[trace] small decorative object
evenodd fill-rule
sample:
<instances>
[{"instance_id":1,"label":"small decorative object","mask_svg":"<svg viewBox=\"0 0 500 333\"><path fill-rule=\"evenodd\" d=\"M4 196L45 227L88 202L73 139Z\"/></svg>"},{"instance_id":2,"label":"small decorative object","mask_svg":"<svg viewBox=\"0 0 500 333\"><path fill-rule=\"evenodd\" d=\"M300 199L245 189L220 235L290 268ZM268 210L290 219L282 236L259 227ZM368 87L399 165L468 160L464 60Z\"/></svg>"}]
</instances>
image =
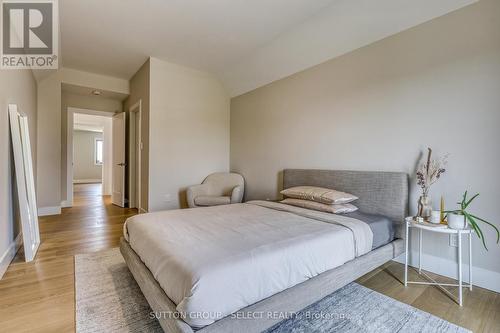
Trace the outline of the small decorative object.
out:
<instances>
[{"instance_id":1,"label":"small decorative object","mask_svg":"<svg viewBox=\"0 0 500 333\"><path fill-rule=\"evenodd\" d=\"M424 218L422 217L416 217L416 222L419 223L423 223L424 222Z\"/></svg>"},{"instance_id":2,"label":"small decorative object","mask_svg":"<svg viewBox=\"0 0 500 333\"><path fill-rule=\"evenodd\" d=\"M459 209L450 211L446 211L447 215L448 223L449 228L456 229L462 229L466 228L468 223L477 235L479 239L481 239L484 247L487 250L486 244L483 232L479 226L478 221L480 221L492 227L496 231L497 237L497 245L500 240L500 232L497 227L489 222L470 213L467 209L472 202L479 196L479 192L470 198L467 197L467 191L465 191L462 200L457 204L461 207Z\"/></svg>"},{"instance_id":3,"label":"small decorative object","mask_svg":"<svg viewBox=\"0 0 500 333\"><path fill-rule=\"evenodd\" d=\"M442 158L437 160L431 160L432 153L432 149L428 147L428 153L426 162L421 164L416 173L417 180L417 184L421 187L422 191L422 195L419 199L418 204L418 216L425 218L429 218L431 214L432 210L432 205L431 200L429 196L429 191L431 186L440 178L442 174L446 171L444 167L446 164L448 155L446 155Z\"/></svg>"},{"instance_id":4,"label":"small decorative object","mask_svg":"<svg viewBox=\"0 0 500 333\"><path fill-rule=\"evenodd\" d=\"M440 224L441 222L441 211L434 211L434 209L431 213L431 215L430 222L436 224Z\"/></svg>"},{"instance_id":5,"label":"small decorative object","mask_svg":"<svg viewBox=\"0 0 500 333\"><path fill-rule=\"evenodd\" d=\"M419 197L418 206L418 215L423 218L427 220L430 216L432 211L432 205L431 198L427 195L423 195Z\"/></svg>"},{"instance_id":6,"label":"small decorative object","mask_svg":"<svg viewBox=\"0 0 500 333\"><path fill-rule=\"evenodd\" d=\"M445 204L443 196L441 196L440 207L440 223L443 224L447 224L445 218Z\"/></svg>"}]
</instances>

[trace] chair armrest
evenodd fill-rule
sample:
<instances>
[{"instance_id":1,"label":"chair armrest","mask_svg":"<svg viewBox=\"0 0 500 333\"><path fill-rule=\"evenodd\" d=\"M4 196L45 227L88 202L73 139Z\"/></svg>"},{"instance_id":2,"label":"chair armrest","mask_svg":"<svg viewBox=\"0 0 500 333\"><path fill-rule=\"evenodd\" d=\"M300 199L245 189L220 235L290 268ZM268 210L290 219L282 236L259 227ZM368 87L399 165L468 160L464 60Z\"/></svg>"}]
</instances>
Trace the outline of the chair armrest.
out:
<instances>
[{"instance_id":1,"label":"chair armrest","mask_svg":"<svg viewBox=\"0 0 500 333\"><path fill-rule=\"evenodd\" d=\"M231 198L231 202L232 204L237 203L241 203L243 199L243 195L244 193L243 188L241 185L237 185L239 186L234 187L232 191Z\"/></svg>"},{"instance_id":2,"label":"chair armrest","mask_svg":"<svg viewBox=\"0 0 500 333\"><path fill-rule=\"evenodd\" d=\"M191 208L198 207L195 203L194 201L197 196L204 195L208 195L210 190L210 186L207 184L202 184L200 185L196 185L188 187L186 191L186 195L188 206L189 207Z\"/></svg>"}]
</instances>

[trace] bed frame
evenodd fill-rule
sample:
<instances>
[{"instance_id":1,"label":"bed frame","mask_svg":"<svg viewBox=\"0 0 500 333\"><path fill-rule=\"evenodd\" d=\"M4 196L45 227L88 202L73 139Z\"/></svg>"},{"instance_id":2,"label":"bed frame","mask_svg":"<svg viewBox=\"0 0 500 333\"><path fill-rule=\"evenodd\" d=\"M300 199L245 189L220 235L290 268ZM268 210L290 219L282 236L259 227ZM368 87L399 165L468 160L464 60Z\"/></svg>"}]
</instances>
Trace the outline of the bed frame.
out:
<instances>
[{"instance_id":1,"label":"bed frame","mask_svg":"<svg viewBox=\"0 0 500 333\"><path fill-rule=\"evenodd\" d=\"M281 321L279 317L266 315L274 312L287 313L294 313L316 302L367 273L398 256L404 252L404 243L399 232L399 238L388 244L333 269L240 310L240 314L244 315L249 313L262 314L258 319L251 319L234 316L229 316L222 319L197 331L202 333L217 332L261 332ZM362 212L385 215L393 220L402 224L408 210L408 177L406 173L391 172L349 171L326 170L287 169L283 173L283 187L288 188L301 185L307 185L327 187L350 193L360 197L356 204ZM168 297L139 257L130 246L126 240L122 238L120 248L122 254L130 270L153 311L159 314L176 314L176 306ZM188 324L174 316L162 315L159 322L165 332L172 333L193 333L194 331Z\"/></svg>"}]
</instances>

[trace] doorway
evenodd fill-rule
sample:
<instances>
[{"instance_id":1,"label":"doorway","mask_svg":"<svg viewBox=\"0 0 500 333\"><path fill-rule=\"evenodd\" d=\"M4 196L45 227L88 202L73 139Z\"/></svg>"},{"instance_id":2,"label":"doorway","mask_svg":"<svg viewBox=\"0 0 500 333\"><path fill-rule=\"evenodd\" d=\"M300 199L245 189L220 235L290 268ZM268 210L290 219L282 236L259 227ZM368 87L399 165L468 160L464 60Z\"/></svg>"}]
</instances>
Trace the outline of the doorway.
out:
<instances>
[{"instance_id":1,"label":"doorway","mask_svg":"<svg viewBox=\"0 0 500 333\"><path fill-rule=\"evenodd\" d=\"M77 113L74 116L73 139L73 184L101 184L102 189L104 157L105 153L104 148L104 135L103 137L105 117L99 116L89 115Z\"/></svg>"},{"instance_id":2,"label":"doorway","mask_svg":"<svg viewBox=\"0 0 500 333\"><path fill-rule=\"evenodd\" d=\"M85 192L99 197L111 195L112 177L112 120L113 113L109 112L68 107L67 159L66 164L67 168L66 173L67 199L65 203L65 207L72 207L74 203L75 192Z\"/></svg>"}]
</instances>

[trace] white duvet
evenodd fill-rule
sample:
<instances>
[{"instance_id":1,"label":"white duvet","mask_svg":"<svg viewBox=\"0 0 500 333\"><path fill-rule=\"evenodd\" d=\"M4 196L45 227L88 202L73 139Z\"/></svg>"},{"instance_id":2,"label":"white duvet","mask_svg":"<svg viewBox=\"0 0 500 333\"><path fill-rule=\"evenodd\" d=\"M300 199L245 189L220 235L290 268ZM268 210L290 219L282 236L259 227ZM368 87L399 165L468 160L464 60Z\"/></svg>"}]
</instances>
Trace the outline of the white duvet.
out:
<instances>
[{"instance_id":1,"label":"white duvet","mask_svg":"<svg viewBox=\"0 0 500 333\"><path fill-rule=\"evenodd\" d=\"M134 216L125 221L124 233L132 248L141 258L170 299L177 305L177 309L187 323L196 328L202 327L252 304L338 266L371 250L373 235L367 224L357 220L333 214L323 213L276 203L257 201L251 203L182 210L172 210Z\"/></svg>"}]
</instances>

